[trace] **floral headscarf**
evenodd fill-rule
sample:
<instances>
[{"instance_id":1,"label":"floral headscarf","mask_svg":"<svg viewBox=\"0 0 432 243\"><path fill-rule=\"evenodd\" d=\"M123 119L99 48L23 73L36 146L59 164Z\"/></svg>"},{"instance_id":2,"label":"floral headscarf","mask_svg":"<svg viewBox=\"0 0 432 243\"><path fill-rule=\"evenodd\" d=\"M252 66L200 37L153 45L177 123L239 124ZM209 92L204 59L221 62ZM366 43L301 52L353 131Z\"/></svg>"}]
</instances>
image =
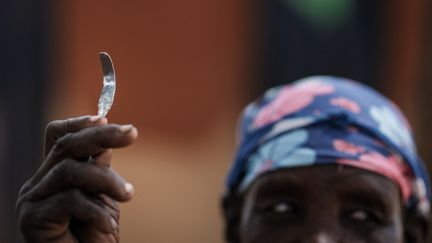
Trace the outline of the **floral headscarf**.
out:
<instances>
[{"instance_id":1,"label":"floral headscarf","mask_svg":"<svg viewBox=\"0 0 432 243\"><path fill-rule=\"evenodd\" d=\"M350 80L327 76L318 76L302 79L292 84L276 87L267 91L261 99L247 106L243 114L239 134L239 148L228 178L227 186L230 193L242 193L261 175L266 172L282 169L327 164L347 165L375 172L389 178L399 186L405 205L422 213L429 213L429 200L431 196L430 183L425 166L417 154L410 125L395 104L371 88Z\"/></svg>"}]
</instances>

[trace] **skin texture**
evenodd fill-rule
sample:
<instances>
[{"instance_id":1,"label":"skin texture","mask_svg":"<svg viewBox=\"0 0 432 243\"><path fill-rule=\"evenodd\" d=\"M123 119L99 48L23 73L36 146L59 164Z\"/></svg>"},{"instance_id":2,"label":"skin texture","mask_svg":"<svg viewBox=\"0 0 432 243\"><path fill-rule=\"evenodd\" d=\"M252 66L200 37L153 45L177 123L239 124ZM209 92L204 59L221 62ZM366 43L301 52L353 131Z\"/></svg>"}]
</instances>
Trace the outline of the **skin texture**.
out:
<instances>
[{"instance_id":1,"label":"skin texture","mask_svg":"<svg viewBox=\"0 0 432 243\"><path fill-rule=\"evenodd\" d=\"M260 176L240 198L229 195L223 200L227 242L244 243L357 243L425 243L428 225L427 219L412 212L405 212L402 208L398 187L389 180L379 175L362 170L348 167L323 166L292 169L268 173ZM125 202L133 197L133 187L114 171L110 167L112 148L119 148L131 145L138 137L137 129L130 125L122 126L108 123L105 118L85 116L61 121L54 121L47 126L45 142L45 159L36 173L21 189L16 206L18 222L26 242L39 242L58 243L81 242L92 243L101 242L119 242L119 211L116 201ZM94 161L90 163L83 162L93 155Z\"/></svg>"},{"instance_id":2,"label":"skin texture","mask_svg":"<svg viewBox=\"0 0 432 243\"><path fill-rule=\"evenodd\" d=\"M332 165L281 170L267 173L259 177L244 194L241 199L225 198L224 204L227 230L226 237L228 242L255 243L406 243L422 243L426 242L427 221L403 210L400 193L397 186L387 178L361 169Z\"/></svg>"},{"instance_id":3,"label":"skin texture","mask_svg":"<svg viewBox=\"0 0 432 243\"><path fill-rule=\"evenodd\" d=\"M21 189L16 206L17 215L20 228L26 242L54 242L58 243L75 242L119 242L119 209L116 201L124 202L130 200L133 194L133 187L114 171L110 167L112 148L119 148L129 146L137 139L137 130L131 125L123 125L107 124L107 119L98 117L85 116L61 121L53 121L47 126L45 141L45 159L36 173ZM85 162L92 155L95 160L91 163Z\"/></svg>"}]
</instances>

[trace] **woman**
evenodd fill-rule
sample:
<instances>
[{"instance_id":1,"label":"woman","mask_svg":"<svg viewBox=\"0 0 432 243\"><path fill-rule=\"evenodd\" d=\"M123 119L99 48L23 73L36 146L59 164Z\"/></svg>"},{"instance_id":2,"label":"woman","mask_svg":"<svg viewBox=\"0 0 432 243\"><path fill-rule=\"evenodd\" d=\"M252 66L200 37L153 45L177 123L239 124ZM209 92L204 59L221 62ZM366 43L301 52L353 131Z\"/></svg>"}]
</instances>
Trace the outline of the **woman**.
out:
<instances>
[{"instance_id":1,"label":"woman","mask_svg":"<svg viewBox=\"0 0 432 243\"><path fill-rule=\"evenodd\" d=\"M401 243L426 243L429 213L430 184L426 170L418 157L408 124L395 105L371 89L349 80L330 77L311 77L289 85L274 88L266 92L262 98L247 107L243 115L238 152L228 178L227 191L223 201L226 224L226 242L247 243L290 243L305 242L328 243L336 242ZM118 242L118 210L114 201L126 201L132 198L133 187L109 168L111 148L123 147L132 143L137 137L137 130L132 126L108 125L105 119L97 117L82 117L63 121L52 122L48 125L46 139L46 159L33 178L23 186L17 205L18 217L23 234L27 242ZM90 156L95 158L92 164L79 162Z\"/></svg>"},{"instance_id":2,"label":"woman","mask_svg":"<svg viewBox=\"0 0 432 243\"><path fill-rule=\"evenodd\" d=\"M239 150L228 179L228 193L224 202L228 242L256 243L267 242L348 242L352 243L359 242L378 243L425 242L426 238L429 210L430 184L426 170L418 157L408 123L393 103L369 88L349 80L330 77L311 77L287 86L277 87L266 92L262 98L245 109L241 126Z\"/></svg>"}]
</instances>

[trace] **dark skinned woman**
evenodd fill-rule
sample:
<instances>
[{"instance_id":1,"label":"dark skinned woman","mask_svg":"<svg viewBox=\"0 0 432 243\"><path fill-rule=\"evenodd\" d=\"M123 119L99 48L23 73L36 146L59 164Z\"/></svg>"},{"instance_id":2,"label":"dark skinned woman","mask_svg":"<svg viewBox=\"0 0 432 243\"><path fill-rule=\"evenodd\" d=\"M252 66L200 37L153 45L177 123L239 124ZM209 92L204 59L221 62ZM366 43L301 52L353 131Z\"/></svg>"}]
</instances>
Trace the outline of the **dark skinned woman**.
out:
<instances>
[{"instance_id":1,"label":"dark skinned woman","mask_svg":"<svg viewBox=\"0 0 432 243\"><path fill-rule=\"evenodd\" d=\"M417 154L411 130L405 118L393 103L372 89L352 81L334 77L318 76L304 79L289 85L280 86L267 91L260 99L247 106L242 116L237 154L228 177L226 191L223 201L226 229L226 242L237 243L426 243L429 223L430 195L430 182L422 161ZM131 125L120 125L108 124L105 118L87 116L49 123L46 130L45 160L37 172L22 188L17 204L17 213L20 226L26 242L119 242L118 209L116 201L124 202L132 199L133 187L110 168L111 149L128 146L137 139L137 130ZM93 163L82 163L89 155L94 157Z\"/></svg>"}]
</instances>

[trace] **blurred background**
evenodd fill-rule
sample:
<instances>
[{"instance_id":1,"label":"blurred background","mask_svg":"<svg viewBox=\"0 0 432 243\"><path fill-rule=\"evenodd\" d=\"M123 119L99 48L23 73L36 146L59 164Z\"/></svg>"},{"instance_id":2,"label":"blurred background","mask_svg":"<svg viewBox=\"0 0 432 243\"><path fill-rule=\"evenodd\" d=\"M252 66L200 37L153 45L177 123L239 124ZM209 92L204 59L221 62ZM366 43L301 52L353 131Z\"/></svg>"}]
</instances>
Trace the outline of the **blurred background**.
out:
<instances>
[{"instance_id":1,"label":"blurred background","mask_svg":"<svg viewBox=\"0 0 432 243\"><path fill-rule=\"evenodd\" d=\"M361 81L375 87L395 101L409 117L416 133L420 152L425 161L432 162L431 138L432 54L432 2L425 0L386 1L364 0L252 0L116 1L112 0L100 1L0 0L0 242L20 242L13 209L19 188L41 164L44 127L47 121L97 113L97 103L102 83L102 73L97 53L101 51L109 52L117 69L117 98L108 117L112 123L131 123L138 127L141 138L131 147L114 152L113 167L136 187L136 197L129 203L122 205L121 242L183 243L223 243L223 226L219 207L225 176L235 149L235 128L238 114L246 103L269 87L310 75L325 74L342 76Z\"/></svg>"}]
</instances>

